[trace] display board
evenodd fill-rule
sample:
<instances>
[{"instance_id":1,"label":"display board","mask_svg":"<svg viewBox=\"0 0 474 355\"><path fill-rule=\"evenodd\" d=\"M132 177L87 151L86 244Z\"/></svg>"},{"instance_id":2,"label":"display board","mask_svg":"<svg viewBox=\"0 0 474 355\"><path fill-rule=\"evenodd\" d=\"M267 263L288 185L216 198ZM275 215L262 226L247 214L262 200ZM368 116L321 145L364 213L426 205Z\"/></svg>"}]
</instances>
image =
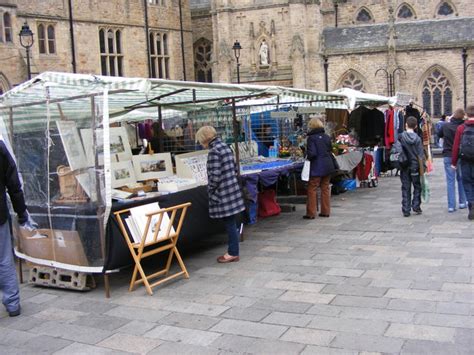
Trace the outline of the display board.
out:
<instances>
[{"instance_id":1,"label":"display board","mask_svg":"<svg viewBox=\"0 0 474 355\"><path fill-rule=\"evenodd\" d=\"M208 183L207 172L207 164L208 150L203 150L194 152L177 155L175 156L176 166L176 172L178 177L182 178L195 179L199 185L204 185Z\"/></svg>"}]
</instances>

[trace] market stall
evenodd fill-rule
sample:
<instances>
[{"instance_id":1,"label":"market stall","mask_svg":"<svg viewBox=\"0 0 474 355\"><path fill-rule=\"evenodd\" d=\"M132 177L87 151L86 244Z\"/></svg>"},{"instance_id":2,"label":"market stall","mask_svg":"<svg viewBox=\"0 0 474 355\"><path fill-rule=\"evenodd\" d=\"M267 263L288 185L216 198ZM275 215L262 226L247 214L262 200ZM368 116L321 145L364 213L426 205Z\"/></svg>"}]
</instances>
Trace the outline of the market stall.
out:
<instances>
[{"instance_id":1,"label":"market stall","mask_svg":"<svg viewBox=\"0 0 474 355\"><path fill-rule=\"evenodd\" d=\"M110 214L113 209L113 195L119 199L129 199L127 193L145 192L148 197L165 198L165 192L146 192L146 182L158 177L160 172L169 172L171 168L168 156L153 156L160 164L154 165L133 154L134 150L124 124L154 118L163 127L165 122L178 116L191 118L213 109L217 116L220 108L234 125L238 119L235 106L236 101L252 98L279 96L288 100L306 100L307 105L331 105L335 107L346 107L344 96L288 88L223 84L206 84L148 79L131 79L59 73L44 73L0 96L1 134L15 155L24 183L25 195L28 207L40 229L31 235L15 232L17 255L34 263L82 272L103 273L108 258L107 228ZM183 178L173 174L167 176L166 186L176 186L175 192L187 183ZM136 166L141 166L142 177L137 178ZM190 223L193 211L192 207L186 223ZM202 161L194 167L202 170ZM81 256L74 259L69 258L71 254ZM117 188L127 186L127 191Z\"/></svg>"}]
</instances>

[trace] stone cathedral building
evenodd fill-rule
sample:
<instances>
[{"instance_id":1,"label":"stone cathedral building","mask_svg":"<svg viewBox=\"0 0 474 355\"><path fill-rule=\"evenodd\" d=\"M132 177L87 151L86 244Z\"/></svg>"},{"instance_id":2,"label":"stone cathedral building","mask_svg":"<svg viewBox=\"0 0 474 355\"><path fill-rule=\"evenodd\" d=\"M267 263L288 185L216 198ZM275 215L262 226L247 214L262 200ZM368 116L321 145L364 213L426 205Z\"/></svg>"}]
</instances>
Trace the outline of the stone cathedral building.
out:
<instances>
[{"instance_id":1,"label":"stone cathedral building","mask_svg":"<svg viewBox=\"0 0 474 355\"><path fill-rule=\"evenodd\" d=\"M387 95L398 91L412 94L416 101L437 118L443 113L451 113L454 107L462 107L464 95L463 74L463 48L466 48L467 63L474 62L474 8L472 0L407 0L191 0L191 5L196 79L229 82L236 82L236 64L232 48L234 41L238 40L242 48L239 60L241 82L260 84L271 84L323 90L334 90L341 87L348 87L368 92ZM474 63L467 71L467 102L474 102ZM260 59L262 43L268 46L268 64L263 65Z\"/></svg>"},{"instance_id":2,"label":"stone cathedral building","mask_svg":"<svg viewBox=\"0 0 474 355\"><path fill-rule=\"evenodd\" d=\"M239 59L241 83L281 85L321 90L332 90L345 87L386 95L401 92L410 94L435 117L462 106L465 95L469 103L474 101L474 63L474 32L474 11L473 0L190 0L0 0L0 93L7 90L27 79L26 51L20 44L18 33L26 21L34 34L34 43L30 50L32 75L48 70L83 73L220 82L237 82L237 65L232 46L238 40L242 48ZM463 59L467 68L465 77Z\"/></svg>"}]
</instances>

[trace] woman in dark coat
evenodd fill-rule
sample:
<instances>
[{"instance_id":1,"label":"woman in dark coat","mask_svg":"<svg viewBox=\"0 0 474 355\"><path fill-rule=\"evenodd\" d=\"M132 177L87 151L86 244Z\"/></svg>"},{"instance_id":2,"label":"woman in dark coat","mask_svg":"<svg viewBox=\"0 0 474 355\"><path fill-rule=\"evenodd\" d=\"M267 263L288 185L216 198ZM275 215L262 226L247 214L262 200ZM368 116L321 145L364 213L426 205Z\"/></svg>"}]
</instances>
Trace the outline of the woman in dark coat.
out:
<instances>
[{"instance_id":1,"label":"woman in dark coat","mask_svg":"<svg viewBox=\"0 0 474 355\"><path fill-rule=\"evenodd\" d=\"M245 209L244 203L238 182L236 172L236 167L233 154L230 148L218 138L215 129L211 126L204 126L197 131L196 138L203 147L209 149L207 164L208 186L209 214L211 218L220 219L224 222L228 236L228 252L216 259L220 263L226 263L239 261L239 235L237 229L236 216Z\"/></svg>"},{"instance_id":2,"label":"woman in dark coat","mask_svg":"<svg viewBox=\"0 0 474 355\"><path fill-rule=\"evenodd\" d=\"M331 175L335 170L332 155L332 146L330 137L325 134L323 124L319 118L312 118L308 123L307 152L307 158L310 162L310 177L307 189L307 199L306 214L302 218L309 219L314 219L318 210L317 189L320 188L321 192L321 207L319 217L329 217L330 213L330 181Z\"/></svg>"}]
</instances>

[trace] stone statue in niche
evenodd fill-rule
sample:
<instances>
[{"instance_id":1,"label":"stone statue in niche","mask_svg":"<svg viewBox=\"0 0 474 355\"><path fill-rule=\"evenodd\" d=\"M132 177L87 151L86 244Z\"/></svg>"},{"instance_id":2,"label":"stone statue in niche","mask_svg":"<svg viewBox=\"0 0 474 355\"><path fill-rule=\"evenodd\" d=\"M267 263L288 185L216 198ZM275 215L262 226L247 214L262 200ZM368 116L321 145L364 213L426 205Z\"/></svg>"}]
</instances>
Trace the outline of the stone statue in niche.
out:
<instances>
[{"instance_id":1,"label":"stone statue in niche","mask_svg":"<svg viewBox=\"0 0 474 355\"><path fill-rule=\"evenodd\" d=\"M268 66L269 64L269 49L265 39L263 39L261 44L260 47L259 51L260 65L263 66Z\"/></svg>"}]
</instances>

